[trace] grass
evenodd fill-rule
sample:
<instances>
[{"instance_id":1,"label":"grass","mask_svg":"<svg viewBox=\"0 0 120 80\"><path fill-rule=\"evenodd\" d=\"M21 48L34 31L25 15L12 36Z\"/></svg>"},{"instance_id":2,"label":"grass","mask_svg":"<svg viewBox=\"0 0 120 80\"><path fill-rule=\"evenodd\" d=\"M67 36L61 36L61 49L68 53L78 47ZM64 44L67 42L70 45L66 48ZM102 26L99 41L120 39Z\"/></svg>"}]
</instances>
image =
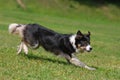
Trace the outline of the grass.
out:
<instances>
[{"instance_id":1,"label":"grass","mask_svg":"<svg viewBox=\"0 0 120 80\"><path fill-rule=\"evenodd\" d=\"M45 10L41 8L42 12L40 13L41 12L35 13L38 12L34 9L33 11L28 5L28 9L25 11L18 7L14 7L16 3L11 0L10 0L13 5L11 9L8 5L0 8L1 13L0 14L0 67L0 79L3 80L119 80L120 78L120 56L119 52L120 38L120 32L119 34L120 29L119 16L118 17L114 16L112 18L103 14L103 9L99 8L86 8L86 6L81 5L80 9L83 11L79 14L79 18L78 15L78 11L74 11L69 14L65 12L68 12L63 10L65 14L62 13L55 9L56 10L48 9L44 9L48 11L43 11ZM93 46L93 50L89 55L88 53L82 54L78 54L78 58L82 61L89 65L97 68L97 70L95 71L91 71L68 64L63 58L60 58L53 55L49 52L47 52L42 48L41 48L37 50L29 50L29 54L24 56L23 52L21 55L16 55L16 49L19 42L20 41L18 37L14 35L10 35L8 32L8 25L13 22L20 23L37 23L45 26L51 29L61 33L76 33L76 32L79 28L82 32L87 33L87 31L91 31L92 34L91 39L91 45ZM111 6L111 10L110 8L109 11L116 10L110 15L118 14L120 11L115 7ZM85 13L84 8L88 10L88 13ZM92 13L93 10L96 13ZM72 11L72 9L68 10Z\"/></svg>"}]
</instances>

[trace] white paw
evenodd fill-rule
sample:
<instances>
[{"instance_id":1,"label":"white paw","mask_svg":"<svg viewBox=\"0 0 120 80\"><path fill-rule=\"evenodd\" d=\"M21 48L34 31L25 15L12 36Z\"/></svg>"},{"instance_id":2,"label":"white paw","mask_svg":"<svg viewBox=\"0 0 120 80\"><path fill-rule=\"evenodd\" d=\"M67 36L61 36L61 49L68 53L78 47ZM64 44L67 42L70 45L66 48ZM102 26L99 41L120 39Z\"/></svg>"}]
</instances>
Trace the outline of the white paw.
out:
<instances>
[{"instance_id":1,"label":"white paw","mask_svg":"<svg viewBox=\"0 0 120 80\"><path fill-rule=\"evenodd\" d=\"M88 67L90 66L85 66L86 69L91 70L96 70L96 68Z\"/></svg>"}]
</instances>

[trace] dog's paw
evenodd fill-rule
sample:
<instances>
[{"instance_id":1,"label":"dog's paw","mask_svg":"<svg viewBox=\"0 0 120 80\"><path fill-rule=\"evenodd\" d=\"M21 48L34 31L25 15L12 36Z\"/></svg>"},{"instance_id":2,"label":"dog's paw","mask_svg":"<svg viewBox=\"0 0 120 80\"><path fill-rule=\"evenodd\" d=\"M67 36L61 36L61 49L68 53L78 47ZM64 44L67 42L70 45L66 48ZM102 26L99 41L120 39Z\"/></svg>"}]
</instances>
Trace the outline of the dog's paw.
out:
<instances>
[{"instance_id":1,"label":"dog's paw","mask_svg":"<svg viewBox=\"0 0 120 80\"><path fill-rule=\"evenodd\" d=\"M96 70L96 68L91 68L88 70Z\"/></svg>"},{"instance_id":2,"label":"dog's paw","mask_svg":"<svg viewBox=\"0 0 120 80\"><path fill-rule=\"evenodd\" d=\"M86 69L91 70L96 70L96 68L88 67L90 66L85 66Z\"/></svg>"}]
</instances>

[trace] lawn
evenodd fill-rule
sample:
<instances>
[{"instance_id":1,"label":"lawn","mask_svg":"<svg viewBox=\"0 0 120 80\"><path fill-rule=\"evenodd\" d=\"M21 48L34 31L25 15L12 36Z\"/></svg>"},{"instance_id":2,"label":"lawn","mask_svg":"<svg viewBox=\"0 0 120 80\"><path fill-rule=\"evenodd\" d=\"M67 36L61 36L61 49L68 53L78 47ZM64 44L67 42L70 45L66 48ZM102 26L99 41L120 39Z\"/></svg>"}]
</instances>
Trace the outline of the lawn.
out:
<instances>
[{"instance_id":1,"label":"lawn","mask_svg":"<svg viewBox=\"0 0 120 80\"><path fill-rule=\"evenodd\" d=\"M74 15L74 12L73 12L69 14L67 13L63 14L56 11L56 14L53 10L53 12L50 11L51 9L45 12L39 12L37 13L31 10L25 11L19 8L17 9L10 9L6 7L2 8L0 8L0 58L0 80L119 80L120 78L120 26L120 21L119 17L114 16L114 18L108 17L106 18L104 14L103 16L99 10L92 14L91 11L90 14L84 12L79 15ZM86 63L87 65L92 66L97 68L97 70L95 71L90 71L86 69L80 68L73 65L69 64L62 58L54 56L51 52L47 52L41 47L37 50L33 50L29 49L29 53L30 54L26 55L23 53L19 55L16 54L17 45L21 42L18 36L14 35L10 35L8 32L8 25L11 23L21 23L25 24L30 23L37 23L45 26L60 33L76 33L78 29L79 31L80 29L83 33L87 33L89 30L91 33L91 44L93 47L93 51L89 53L79 54L77 56L80 60Z\"/></svg>"}]
</instances>

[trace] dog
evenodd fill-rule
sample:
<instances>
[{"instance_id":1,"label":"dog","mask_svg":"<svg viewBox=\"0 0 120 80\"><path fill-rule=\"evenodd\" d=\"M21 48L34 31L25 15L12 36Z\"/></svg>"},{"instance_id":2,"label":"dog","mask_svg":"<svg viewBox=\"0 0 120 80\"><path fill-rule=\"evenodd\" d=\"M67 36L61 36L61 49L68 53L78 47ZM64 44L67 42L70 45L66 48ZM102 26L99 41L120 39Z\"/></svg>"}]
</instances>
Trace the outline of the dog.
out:
<instances>
[{"instance_id":1,"label":"dog","mask_svg":"<svg viewBox=\"0 0 120 80\"><path fill-rule=\"evenodd\" d=\"M20 54L22 50L26 53L24 54L28 54L28 47L35 49L39 48L41 46L47 51L49 51L55 54L55 55L64 57L68 62L72 64L80 67L85 68L89 70L95 70L97 69L88 66L84 63L79 60L75 55L77 53L86 51L89 52L93 49L92 48L90 45L90 38L91 32L90 34L89 30L87 34L83 34L79 29L76 34L64 34L58 33L43 26L38 24L21 24L13 23L9 25L9 33L14 34L18 34L20 36L21 40L21 42L18 48L17 54Z\"/></svg>"}]
</instances>

